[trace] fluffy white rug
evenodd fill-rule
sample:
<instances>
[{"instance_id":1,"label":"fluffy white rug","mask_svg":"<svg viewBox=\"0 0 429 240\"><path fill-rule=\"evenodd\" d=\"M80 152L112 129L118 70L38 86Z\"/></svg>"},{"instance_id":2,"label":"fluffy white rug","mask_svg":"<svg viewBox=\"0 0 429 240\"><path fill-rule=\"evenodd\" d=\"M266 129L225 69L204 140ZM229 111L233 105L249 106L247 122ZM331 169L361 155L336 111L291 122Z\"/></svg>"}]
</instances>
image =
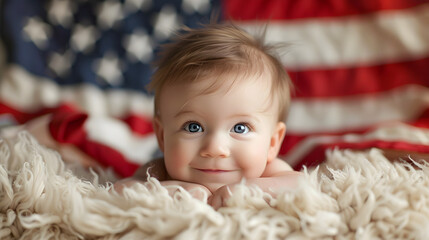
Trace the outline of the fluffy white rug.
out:
<instances>
[{"instance_id":1,"label":"fluffy white rug","mask_svg":"<svg viewBox=\"0 0 429 240\"><path fill-rule=\"evenodd\" d=\"M241 186L228 202L228 206L216 211L202 201L194 199L185 191L178 191L173 198L169 197L168 191L152 178L148 188L139 184L125 191L123 197L111 191L111 184L104 184L96 174L90 182L77 177L63 163L57 152L41 147L29 134L22 132L15 138L0 140L0 239L171 239L313 239L423 239L429 237L429 165L391 163L376 149L367 152L335 151L327 153L327 165L307 173L296 190L282 193L273 198L257 189Z\"/></svg>"}]
</instances>

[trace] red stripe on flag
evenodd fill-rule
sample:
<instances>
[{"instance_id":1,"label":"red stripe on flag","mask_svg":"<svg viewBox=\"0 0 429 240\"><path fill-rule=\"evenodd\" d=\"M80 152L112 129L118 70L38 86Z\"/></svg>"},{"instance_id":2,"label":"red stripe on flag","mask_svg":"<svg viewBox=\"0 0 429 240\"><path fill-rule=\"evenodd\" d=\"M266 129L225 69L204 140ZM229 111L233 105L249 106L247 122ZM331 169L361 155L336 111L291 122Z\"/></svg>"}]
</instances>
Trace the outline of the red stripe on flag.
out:
<instances>
[{"instance_id":1,"label":"red stripe on flag","mask_svg":"<svg viewBox=\"0 0 429 240\"><path fill-rule=\"evenodd\" d=\"M295 92L294 97L301 98L312 98L331 97L348 96L367 93L381 92L405 85L412 84L417 84L429 87L429 58L417 60L373 66L363 66L351 68L344 68L312 70L296 72L289 71L290 76L295 86Z\"/></svg>"},{"instance_id":2,"label":"red stripe on flag","mask_svg":"<svg viewBox=\"0 0 429 240\"><path fill-rule=\"evenodd\" d=\"M416 127L429 129L429 106L428 109L423 112L419 117L417 120L410 124Z\"/></svg>"},{"instance_id":3,"label":"red stripe on flag","mask_svg":"<svg viewBox=\"0 0 429 240\"><path fill-rule=\"evenodd\" d=\"M364 134L377 128L377 126L370 127L359 129L351 129L343 131L331 132L317 132L319 133L314 132L310 134L301 134L303 135L295 134L289 134L287 133L282 143L279 153L280 156L285 155L291 151L293 151L293 148L304 140L309 137L328 136L343 136L347 134ZM416 127L421 128L429 129L429 106L428 109L421 114L417 119L407 122L408 125ZM337 144L330 144L331 147ZM380 123L379 126L382 126L382 123ZM355 144L354 142L349 144Z\"/></svg>"},{"instance_id":4,"label":"red stripe on flag","mask_svg":"<svg viewBox=\"0 0 429 240\"><path fill-rule=\"evenodd\" d=\"M309 135L304 135L306 134L301 135L295 134L290 134L289 136L288 132L285 137L279 152L279 155L284 155L288 153L295 145L301 142L308 137L327 136L342 136L346 134L362 134L368 131L369 129L370 128L366 128L364 129L359 129L343 131L333 132L326 132L312 133Z\"/></svg>"},{"instance_id":5,"label":"red stripe on flag","mask_svg":"<svg viewBox=\"0 0 429 240\"><path fill-rule=\"evenodd\" d=\"M17 123L22 124L26 123L28 121L47 114L60 112L67 111L77 111L78 107L75 107L74 104L64 103L56 107L52 108L43 108L37 111L33 112L26 112L18 110L0 102L0 114L9 114L15 119ZM133 132L141 135L145 135L153 132L152 119L148 117L138 114L131 114L120 119L120 120L130 127Z\"/></svg>"},{"instance_id":6,"label":"red stripe on flag","mask_svg":"<svg viewBox=\"0 0 429 240\"><path fill-rule=\"evenodd\" d=\"M53 138L60 143L72 144L78 147L78 148L104 166L113 168L115 172L124 177L131 177L140 165L128 161L123 154L112 148L103 144L90 140L87 135L84 125L88 117L88 114L75 111L71 109L63 108L53 114L49 126L49 130Z\"/></svg>"},{"instance_id":7,"label":"red stripe on flag","mask_svg":"<svg viewBox=\"0 0 429 240\"><path fill-rule=\"evenodd\" d=\"M29 113L30 112L24 112L11 107L5 104L0 102L0 115L3 114L8 114L12 115L15 120L20 124L26 123L28 121L37 117L56 111L57 108L44 108L44 109Z\"/></svg>"},{"instance_id":8,"label":"red stripe on flag","mask_svg":"<svg viewBox=\"0 0 429 240\"><path fill-rule=\"evenodd\" d=\"M121 119L124 122L130 127L133 132L133 133L137 133L143 135L145 135L153 132L152 120L151 118L136 114L131 114Z\"/></svg>"},{"instance_id":9,"label":"red stripe on flag","mask_svg":"<svg viewBox=\"0 0 429 240\"><path fill-rule=\"evenodd\" d=\"M404 9L417 6L429 2L428 0L377 0L379 1L367 0L356 1L352 0L346 1L329 0L325 1L313 0L304 0L300 1L288 0L276 0L272 1L260 0L223 0L223 10L224 18L229 19L246 21L265 20L281 20L313 18L320 18L348 16L368 14L384 10L393 10Z\"/></svg>"},{"instance_id":10,"label":"red stripe on flag","mask_svg":"<svg viewBox=\"0 0 429 240\"><path fill-rule=\"evenodd\" d=\"M93 158L97 160L97 162L106 167L112 167L116 173L117 173L122 177L131 177L140 166L140 165L131 162L125 158L123 154L118 151L111 148L109 146L92 141L85 137L80 143L75 145L78 147L84 152Z\"/></svg>"},{"instance_id":11,"label":"red stripe on flag","mask_svg":"<svg viewBox=\"0 0 429 240\"><path fill-rule=\"evenodd\" d=\"M56 107L52 107L50 108L46 107L33 112L25 112L9 106L1 102L0 103L0 115L3 114L11 114L19 124L23 124L31 120L44 115L56 112L69 110L67 111L76 111L78 108L73 105L75 104L64 102Z\"/></svg>"},{"instance_id":12,"label":"red stripe on flag","mask_svg":"<svg viewBox=\"0 0 429 240\"><path fill-rule=\"evenodd\" d=\"M388 149L392 149L412 152L421 153L429 153L429 146L425 145L396 141L389 142L377 140L373 140L371 141L364 141L357 143L353 143L341 142L325 144L320 144L313 148L306 156L302 158L298 165L294 166L294 169L299 170L303 168L303 166L312 167L319 165L325 161L325 154L328 149L343 149L362 150L366 150L372 148Z\"/></svg>"}]
</instances>

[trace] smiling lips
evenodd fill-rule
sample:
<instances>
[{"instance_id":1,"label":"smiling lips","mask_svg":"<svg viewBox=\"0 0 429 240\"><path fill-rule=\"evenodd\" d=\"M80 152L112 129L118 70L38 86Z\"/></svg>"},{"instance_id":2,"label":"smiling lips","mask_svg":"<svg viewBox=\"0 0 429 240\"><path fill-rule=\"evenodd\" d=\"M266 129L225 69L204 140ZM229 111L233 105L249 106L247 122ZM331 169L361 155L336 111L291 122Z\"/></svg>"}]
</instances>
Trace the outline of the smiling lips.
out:
<instances>
[{"instance_id":1,"label":"smiling lips","mask_svg":"<svg viewBox=\"0 0 429 240\"><path fill-rule=\"evenodd\" d=\"M211 174L222 173L233 172L233 170L229 170L213 169L196 169L205 173L213 173Z\"/></svg>"}]
</instances>

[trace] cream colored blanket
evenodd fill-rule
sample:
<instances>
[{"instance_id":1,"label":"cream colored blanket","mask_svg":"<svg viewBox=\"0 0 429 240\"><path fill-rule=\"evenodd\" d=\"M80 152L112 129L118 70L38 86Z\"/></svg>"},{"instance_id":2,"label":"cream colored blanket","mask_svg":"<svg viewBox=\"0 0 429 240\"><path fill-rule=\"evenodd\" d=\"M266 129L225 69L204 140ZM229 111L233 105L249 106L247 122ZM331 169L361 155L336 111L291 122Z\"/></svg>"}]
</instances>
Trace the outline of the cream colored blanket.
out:
<instances>
[{"instance_id":1,"label":"cream colored blanket","mask_svg":"<svg viewBox=\"0 0 429 240\"><path fill-rule=\"evenodd\" d=\"M384 239L426 239L429 235L429 166L416 164L412 166L405 163L391 163L376 149L363 153L336 150L328 153L326 165L315 170L306 172L297 190L280 193L274 198L255 188L240 186L228 202L228 206L215 211L203 201L193 199L186 191L178 191L172 199L168 193L155 179L151 179L148 187L139 184L125 191L123 197L111 191L111 184L105 183L95 174L90 181L77 177L62 161L58 153L40 146L29 134L22 132L16 138L0 139L0 239L191 239Z\"/></svg>"}]
</instances>

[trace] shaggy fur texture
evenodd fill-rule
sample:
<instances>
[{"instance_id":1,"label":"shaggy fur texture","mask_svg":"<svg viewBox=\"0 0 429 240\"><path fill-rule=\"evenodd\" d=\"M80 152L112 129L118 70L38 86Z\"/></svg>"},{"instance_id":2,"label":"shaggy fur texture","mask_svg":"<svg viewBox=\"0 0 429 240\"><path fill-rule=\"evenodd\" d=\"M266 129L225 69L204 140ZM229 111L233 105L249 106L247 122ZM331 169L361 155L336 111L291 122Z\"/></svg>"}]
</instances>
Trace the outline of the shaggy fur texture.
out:
<instances>
[{"instance_id":1,"label":"shaggy fur texture","mask_svg":"<svg viewBox=\"0 0 429 240\"><path fill-rule=\"evenodd\" d=\"M0 239L205 239L378 239L423 239L429 237L429 166L417 164L391 163L376 149L367 152L335 151L327 153L327 163L318 169L306 173L296 190L284 192L272 197L256 188L251 188L241 185L225 207L216 211L202 201L194 199L186 191L178 191L173 198L168 195L168 191L152 178L147 187L139 184L125 190L123 197L111 191L111 185L100 180L100 176L94 174L91 182L77 177L62 161L58 153L40 146L29 134L22 132L17 137L0 140Z\"/></svg>"}]
</instances>

